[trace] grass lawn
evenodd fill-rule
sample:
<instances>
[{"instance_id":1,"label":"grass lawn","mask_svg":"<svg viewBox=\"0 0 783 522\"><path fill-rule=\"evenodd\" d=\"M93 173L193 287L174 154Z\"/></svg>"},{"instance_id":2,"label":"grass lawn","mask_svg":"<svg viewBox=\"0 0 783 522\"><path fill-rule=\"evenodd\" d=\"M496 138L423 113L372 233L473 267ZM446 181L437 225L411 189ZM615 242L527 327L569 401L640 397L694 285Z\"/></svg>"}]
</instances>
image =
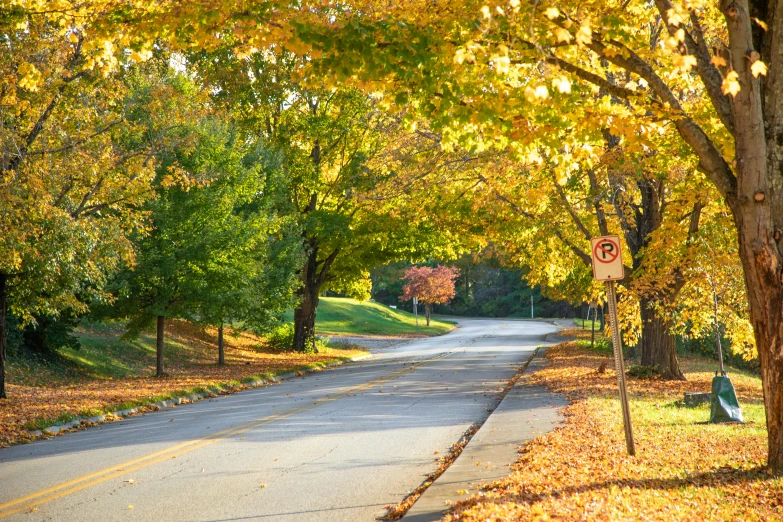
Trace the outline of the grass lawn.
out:
<instances>
[{"instance_id":1,"label":"grass lawn","mask_svg":"<svg viewBox=\"0 0 783 522\"><path fill-rule=\"evenodd\" d=\"M365 354L362 350L329 348L317 354L277 351L265 347L261 339L250 334L228 331L226 335L226 366L217 366L217 330L206 330L182 321L168 321L166 327L165 367L168 377L155 378L155 338L152 332L142 335L138 340L130 342L120 339L123 329L121 324L97 325L77 332L83 347L76 351L64 348L54 360L11 359L7 371L8 400L0 401L0 447L29 440L28 429L38 429L79 416L88 416L146 404L215 387L228 391L239 389L246 382L295 370L317 369L328 363Z\"/></svg>"},{"instance_id":2,"label":"grass lawn","mask_svg":"<svg viewBox=\"0 0 783 522\"><path fill-rule=\"evenodd\" d=\"M354 299L344 298L322 297L319 301L316 319L316 331L318 335L367 335L390 336L411 336L415 335L430 336L443 334L454 328L454 324L446 321L432 319L429 327L425 326L426 322L423 314L419 314L419 325L417 329L414 315L404 311L390 308L384 305L370 301L360 302ZM293 312L288 313L286 319L293 322Z\"/></svg>"},{"instance_id":3,"label":"grass lawn","mask_svg":"<svg viewBox=\"0 0 783 522\"><path fill-rule=\"evenodd\" d=\"M566 342L547 350L548 367L530 375L528 383L546 386L569 397L572 403L564 409L565 424L527 444L509 476L488 486L483 496L474 496L460 503L447 520L483 521L488 520L783 520L783 476L768 473L765 468L767 436L760 379L751 373L729 369L743 412L745 424L704 424L709 418L709 405L690 408L682 404L684 391L709 391L716 362L684 357L680 362L688 381L673 381L628 379L630 408L638 456L629 458L626 453L616 379L610 355L586 349L583 342ZM607 370L601 374L596 370L607 361Z\"/></svg>"},{"instance_id":4,"label":"grass lawn","mask_svg":"<svg viewBox=\"0 0 783 522\"><path fill-rule=\"evenodd\" d=\"M587 329L588 331L591 329L593 321L591 316L591 320L586 320L581 318L577 318L573 319L574 322L577 327ZM600 318L595 318L595 327L596 331L600 331Z\"/></svg>"}]
</instances>

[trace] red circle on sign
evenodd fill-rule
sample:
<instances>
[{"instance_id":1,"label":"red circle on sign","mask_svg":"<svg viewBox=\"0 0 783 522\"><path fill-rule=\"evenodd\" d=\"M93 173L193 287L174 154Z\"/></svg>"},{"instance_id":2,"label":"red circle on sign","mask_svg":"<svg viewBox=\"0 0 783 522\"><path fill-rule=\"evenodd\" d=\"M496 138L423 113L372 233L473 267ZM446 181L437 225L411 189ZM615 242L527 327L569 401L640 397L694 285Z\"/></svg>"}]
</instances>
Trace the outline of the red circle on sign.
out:
<instances>
[{"instance_id":1,"label":"red circle on sign","mask_svg":"<svg viewBox=\"0 0 783 522\"><path fill-rule=\"evenodd\" d=\"M619 246L611 240L607 239L603 239L597 242L593 250L594 258L600 262L608 264L616 260L619 254ZM600 246L604 243L609 243L614 247L613 251L609 251ZM606 258L602 259L599 255L599 251L605 254Z\"/></svg>"}]
</instances>

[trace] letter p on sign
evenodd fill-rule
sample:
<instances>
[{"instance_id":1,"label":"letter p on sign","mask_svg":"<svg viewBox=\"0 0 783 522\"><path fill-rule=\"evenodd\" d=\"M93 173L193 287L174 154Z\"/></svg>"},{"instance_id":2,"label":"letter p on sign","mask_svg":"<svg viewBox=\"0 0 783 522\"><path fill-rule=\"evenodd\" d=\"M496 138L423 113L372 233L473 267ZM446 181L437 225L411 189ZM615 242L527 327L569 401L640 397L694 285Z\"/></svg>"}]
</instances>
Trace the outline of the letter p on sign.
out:
<instances>
[{"instance_id":1,"label":"letter p on sign","mask_svg":"<svg viewBox=\"0 0 783 522\"><path fill-rule=\"evenodd\" d=\"M620 244L620 240L618 236L605 236L591 239L591 248L594 278L599 281L612 281L624 279L624 270L622 259Z\"/></svg>"}]
</instances>

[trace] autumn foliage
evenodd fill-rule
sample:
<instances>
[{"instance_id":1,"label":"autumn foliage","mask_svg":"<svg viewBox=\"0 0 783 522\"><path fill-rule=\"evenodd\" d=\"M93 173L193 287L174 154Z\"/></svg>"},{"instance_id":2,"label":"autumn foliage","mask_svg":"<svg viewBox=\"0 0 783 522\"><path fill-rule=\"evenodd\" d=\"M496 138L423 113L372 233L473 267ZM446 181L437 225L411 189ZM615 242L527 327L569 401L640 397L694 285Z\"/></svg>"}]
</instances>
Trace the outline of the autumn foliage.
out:
<instances>
[{"instance_id":1,"label":"autumn foliage","mask_svg":"<svg viewBox=\"0 0 783 522\"><path fill-rule=\"evenodd\" d=\"M147 358L148 367L138 375L120 378L98 378L76 371L69 372L44 367L28 368L22 360L14 361L9 370L11 381L8 399L0 401L0 448L34 439L27 430L48 426L75 416L89 416L156 401L174 394L191 393L196 389L218 385L227 392L244 388L240 380L311 365L318 365L344 357L353 357L365 353L358 350L339 350L327 349L317 354L308 354L264 348L261 339L247 332L238 333L226 327L226 364L222 366L214 365L217 328L204 329L184 321L172 320L165 323L170 339L167 379L155 378L154 358ZM133 367L135 362L128 358L127 363ZM172 350L172 345L185 347Z\"/></svg>"},{"instance_id":2,"label":"autumn foliage","mask_svg":"<svg viewBox=\"0 0 783 522\"><path fill-rule=\"evenodd\" d=\"M759 379L735 373L731 375L747 418L746 424L705 424L710 412L707 407L687 408L680 403L685 391L709 391L712 365L691 358L681 361L688 381L673 381L628 379L632 418L638 454L634 457L626 456L615 373L609 356L581 348L576 342L569 342L547 349L548 366L530 376L526 382L532 385L543 385L568 397L573 403L564 409L565 423L553 432L535 439L525 447L509 476L486 486L483 494L463 501L447 519L469 521L504 520L780 520L783 515L783 478L765 469L767 433L763 426L762 391ZM601 374L598 370L605 361L607 370Z\"/></svg>"},{"instance_id":3,"label":"autumn foliage","mask_svg":"<svg viewBox=\"0 0 783 522\"><path fill-rule=\"evenodd\" d=\"M445 304L455 296L455 281L459 276L459 268L438 265L434 268L423 266L419 267L413 266L406 271L402 279L407 282L403 287L403 295L399 297L401 301L407 301L416 298L425 305L427 324L429 325L432 304Z\"/></svg>"},{"instance_id":4,"label":"autumn foliage","mask_svg":"<svg viewBox=\"0 0 783 522\"><path fill-rule=\"evenodd\" d=\"M293 269L303 274L295 344L301 350L314 338L318 295L327 288L358 295L367 288L367 271L373 263L413 256L414 232L433 242L454 233L446 226L435 235L426 219L404 230L426 205L397 174L400 170L399 151L409 128L435 151L453 153L447 171L476 169L440 185L424 179L431 171L410 160L423 181L444 191L427 199L448 201L439 222L451 221L511 250L515 241L532 251L515 262L531 265L533 282L558 292L601 298L601 285L590 286L586 239L621 229L636 265L621 298L628 334L640 333L644 364L666 362L664 372L679 378L674 334L677 328L705 331L726 326L734 346L749 354L757 348L765 391L771 467L783 470L783 204L780 177L783 163L783 54L779 50L783 12L770 2L633 1L485 2L444 0L312 2L249 0L242 2L114 2L107 0L9 0L0 11L0 32L6 45L0 59L0 296L0 398L4 396L5 310L31 324L36 314L85 313L93 301L110 303L121 294L110 288L118 272L141 260L138 238L157 228L149 220L149 198L166 176L164 156L192 146L190 122L221 117L242 133L236 139L280 163L262 193L282 196L248 205L283 217L281 236L298 238L309 259ZM495 208L468 208L463 195L481 189ZM207 317L204 309L195 311L154 310L156 317ZM493 175L483 162L495 153L508 168ZM448 290L432 298L411 286L428 311ZM240 314L233 307L209 320L217 325ZM475 223L483 215L498 224L495 233ZM189 183L201 177L180 167L173 168ZM214 259L237 259L224 251ZM274 274L262 264L257 273Z\"/></svg>"},{"instance_id":5,"label":"autumn foliage","mask_svg":"<svg viewBox=\"0 0 783 522\"><path fill-rule=\"evenodd\" d=\"M454 283L459 274L459 269L440 265L435 268L425 266L419 267L412 267L407 270L403 278L406 282L403 288L404 293L400 298L401 302L417 297L420 302L428 304L444 304L454 297L455 293Z\"/></svg>"}]
</instances>

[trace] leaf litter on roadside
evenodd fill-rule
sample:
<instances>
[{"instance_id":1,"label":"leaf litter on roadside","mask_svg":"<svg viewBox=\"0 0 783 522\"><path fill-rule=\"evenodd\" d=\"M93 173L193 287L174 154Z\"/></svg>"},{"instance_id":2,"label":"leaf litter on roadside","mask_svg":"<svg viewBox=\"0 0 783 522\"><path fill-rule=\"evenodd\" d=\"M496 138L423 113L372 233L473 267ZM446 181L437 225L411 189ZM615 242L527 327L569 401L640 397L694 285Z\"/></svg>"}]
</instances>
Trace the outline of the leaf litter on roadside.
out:
<instances>
[{"instance_id":1,"label":"leaf litter on roadside","mask_svg":"<svg viewBox=\"0 0 783 522\"><path fill-rule=\"evenodd\" d=\"M568 397L572 404L563 409L565 424L527 444L509 476L487 485L484 491L460 502L444 521L523 520L783 520L783 477L766 471L766 436L760 379L737 372L732 376L747 422L743 425L703 424L709 417L709 407L684 408L680 401L685 391L710 391L711 365L699 360L686 358L681 362L688 381L672 381L628 379L637 457L626 455L615 373L610 363L603 374L597 371L606 357L568 342L547 349L548 366L530 375L527 381L533 385L543 385Z\"/></svg>"}]
</instances>

